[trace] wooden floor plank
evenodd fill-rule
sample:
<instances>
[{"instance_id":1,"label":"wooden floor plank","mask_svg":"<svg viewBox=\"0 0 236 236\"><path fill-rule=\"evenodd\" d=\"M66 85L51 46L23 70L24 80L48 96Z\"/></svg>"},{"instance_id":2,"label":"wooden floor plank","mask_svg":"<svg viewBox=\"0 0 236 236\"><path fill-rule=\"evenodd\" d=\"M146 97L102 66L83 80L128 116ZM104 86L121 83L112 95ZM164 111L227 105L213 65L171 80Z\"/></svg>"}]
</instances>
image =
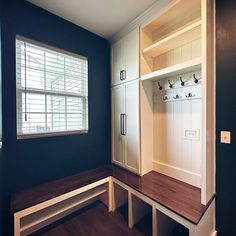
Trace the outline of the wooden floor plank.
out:
<instances>
[{"instance_id":1,"label":"wooden floor plank","mask_svg":"<svg viewBox=\"0 0 236 236\"><path fill-rule=\"evenodd\" d=\"M135 229L129 229L125 220L120 216L118 212L109 213L106 207L102 203L98 202L91 205L53 224L43 229L31 234L31 236L96 236L142 236L146 235L148 234L142 233Z\"/></svg>"}]
</instances>

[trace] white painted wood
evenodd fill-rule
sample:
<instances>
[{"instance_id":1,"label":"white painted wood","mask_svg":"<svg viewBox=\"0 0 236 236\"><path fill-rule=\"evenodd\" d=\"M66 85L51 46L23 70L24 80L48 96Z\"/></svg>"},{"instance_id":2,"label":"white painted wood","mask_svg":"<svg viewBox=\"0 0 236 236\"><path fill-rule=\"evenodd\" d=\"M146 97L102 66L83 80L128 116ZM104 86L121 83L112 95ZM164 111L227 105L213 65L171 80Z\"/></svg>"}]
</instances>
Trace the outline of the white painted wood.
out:
<instances>
[{"instance_id":1,"label":"white painted wood","mask_svg":"<svg viewBox=\"0 0 236 236\"><path fill-rule=\"evenodd\" d=\"M139 28L137 27L126 35L124 39L124 44L125 44L124 48L125 58L126 80L127 81L128 81L139 78Z\"/></svg>"},{"instance_id":2,"label":"white painted wood","mask_svg":"<svg viewBox=\"0 0 236 236\"><path fill-rule=\"evenodd\" d=\"M112 121L113 155L112 159L114 163L126 168L131 171L140 174L140 136L139 103L139 80L134 80L123 84L112 88ZM125 134L121 135L121 114L124 114L124 122Z\"/></svg>"},{"instance_id":3,"label":"white painted wood","mask_svg":"<svg viewBox=\"0 0 236 236\"><path fill-rule=\"evenodd\" d=\"M126 121L125 150L125 164L128 168L133 170L138 173L140 173L140 145L139 118L139 82L140 81L136 80L129 83L126 83L124 87L125 89L125 107Z\"/></svg>"},{"instance_id":4,"label":"white painted wood","mask_svg":"<svg viewBox=\"0 0 236 236\"><path fill-rule=\"evenodd\" d=\"M173 229L176 227L177 223L172 219L161 212L157 210L154 207L154 211L156 211L156 236L169 236Z\"/></svg>"},{"instance_id":5,"label":"white painted wood","mask_svg":"<svg viewBox=\"0 0 236 236\"><path fill-rule=\"evenodd\" d=\"M138 27L145 24L158 15L160 15L163 11L164 8L168 7L171 2L173 2L173 0L164 0L160 1L157 1L149 8L132 21L121 29L121 30L114 35L110 38L109 39L110 44L113 44L126 35L130 32L137 27Z\"/></svg>"},{"instance_id":6,"label":"white painted wood","mask_svg":"<svg viewBox=\"0 0 236 236\"><path fill-rule=\"evenodd\" d=\"M117 164L124 165L125 161L125 149L124 151L125 138L121 133L121 114L125 113L124 108L124 87L122 85L112 88L112 161Z\"/></svg>"},{"instance_id":7,"label":"white painted wood","mask_svg":"<svg viewBox=\"0 0 236 236\"><path fill-rule=\"evenodd\" d=\"M24 218L21 218L22 223L21 230L21 235L27 235L33 232L62 218L76 211L85 206L90 204L98 199L97 197L102 194L106 192L106 190L102 190L98 192L93 194L81 200L69 205L62 208L56 208L52 210L47 208L46 208L44 212L39 212L41 213L36 216L32 215L28 216L27 222L29 222L27 224L23 224L24 222Z\"/></svg>"},{"instance_id":8,"label":"white painted wood","mask_svg":"<svg viewBox=\"0 0 236 236\"><path fill-rule=\"evenodd\" d=\"M129 193L129 197L130 215L129 219L130 219L129 223L129 227L131 228L137 223L144 217L152 210L152 207L142 200L131 193Z\"/></svg>"},{"instance_id":9,"label":"white painted wood","mask_svg":"<svg viewBox=\"0 0 236 236\"><path fill-rule=\"evenodd\" d=\"M101 180L97 181L93 183L51 199L25 209L14 214L14 232L15 236L19 236L26 235L47 225L79 209L79 208L96 200L103 194L107 194L109 185L108 184L112 177L108 177Z\"/></svg>"},{"instance_id":10,"label":"white painted wood","mask_svg":"<svg viewBox=\"0 0 236 236\"><path fill-rule=\"evenodd\" d=\"M200 236L198 235L205 236L210 236L214 235L216 231L215 230L214 218L215 216L215 200L213 200L213 201L209 207L208 208L201 220L197 226L192 226L189 230L189 236Z\"/></svg>"},{"instance_id":11,"label":"white painted wood","mask_svg":"<svg viewBox=\"0 0 236 236\"><path fill-rule=\"evenodd\" d=\"M155 57L180 46L188 43L199 38L200 38L201 26L201 20L198 21L193 23L194 24L189 25L177 32L176 32L157 42L156 42L148 47L143 49L143 53L153 57Z\"/></svg>"},{"instance_id":12,"label":"white painted wood","mask_svg":"<svg viewBox=\"0 0 236 236\"><path fill-rule=\"evenodd\" d=\"M145 75L141 76L141 80L157 80L170 77L176 74L182 74L188 72L189 72L200 69L201 67L201 59L199 56L198 58L192 59L188 61L171 66L170 66L166 68L155 71Z\"/></svg>"},{"instance_id":13,"label":"white painted wood","mask_svg":"<svg viewBox=\"0 0 236 236\"><path fill-rule=\"evenodd\" d=\"M208 202L211 198L215 191L214 181L215 175L214 176L215 168L214 166L215 162L215 43L215 27L214 20L215 16L214 0L201 0L202 10L202 19L203 23L202 32L202 57L203 61L202 72L202 84L203 82L202 91L203 103L202 110L202 164L201 168L202 172L202 183L201 200L204 205Z\"/></svg>"},{"instance_id":14,"label":"white painted wood","mask_svg":"<svg viewBox=\"0 0 236 236\"><path fill-rule=\"evenodd\" d=\"M153 130L154 132L153 125L153 107L152 86L152 82L150 81L143 81L140 85L140 136L141 144L140 142L141 150L141 175L143 175L149 172L153 169L152 165L153 153Z\"/></svg>"},{"instance_id":15,"label":"white painted wood","mask_svg":"<svg viewBox=\"0 0 236 236\"><path fill-rule=\"evenodd\" d=\"M156 16L149 20L149 22L146 22L141 26L147 30L152 31L159 30L164 26L168 25L173 22L175 22L181 19L182 20L186 18L189 18L189 16L196 15L196 12L199 17L200 13L200 0L194 0L190 1L186 0L174 0L176 1L171 1L171 3L161 8L161 9L157 14L156 12Z\"/></svg>"},{"instance_id":16,"label":"white painted wood","mask_svg":"<svg viewBox=\"0 0 236 236\"><path fill-rule=\"evenodd\" d=\"M114 211L120 207L128 202L128 193L127 189L124 188L117 184L116 182L112 181L113 189L113 211Z\"/></svg>"},{"instance_id":17,"label":"white painted wood","mask_svg":"<svg viewBox=\"0 0 236 236\"><path fill-rule=\"evenodd\" d=\"M111 46L112 69L112 86L118 85L131 80L138 79L139 75L139 28L137 27ZM120 80L120 72L124 70L126 74L126 76L125 80Z\"/></svg>"},{"instance_id":18,"label":"white painted wood","mask_svg":"<svg viewBox=\"0 0 236 236\"><path fill-rule=\"evenodd\" d=\"M153 82L153 120L154 124L153 129L154 148L153 165L153 169L157 171L198 187L201 187L201 140L197 138L192 140L185 138L185 130L195 130L201 135L201 83L195 85L192 75L195 74L198 79L200 72L195 70L194 72L180 75L185 83L185 86L181 86L181 83L179 79L180 76L173 77L161 80L160 83L163 88L159 91L159 86L157 82ZM168 79L173 83L173 87L171 90L169 87ZM170 99L167 102L163 101L164 96L166 96ZM190 92L193 97L187 99L186 97ZM177 95L181 97L178 99L173 99Z\"/></svg>"},{"instance_id":19,"label":"white painted wood","mask_svg":"<svg viewBox=\"0 0 236 236\"><path fill-rule=\"evenodd\" d=\"M143 201L152 206L153 222L153 235L157 236L161 236L165 235L164 232L168 231L168 227L173 227L176 222L184 226L189 229L189 236L210 236L215 233L215 225L214 221L215 213L215 199L208 208L206 212L198 224L198 225L193 224L182 217L176 214L163 206L137 191L130 187L124 183L113 177L112 182L127 190L131 197L131 194Z\"/></svg>"},{"instance_id":20,"label":"white painted wood","mask_svg":"<svg viewBox=\"0 0 236 236\"><path fill-rule=\"evenodd\" d=\"M111 212L112 212L114 208L113 203L114 205L114 192L112 178L110 178L109 181L108 186L109 184L108 189L108 211Z\"/></svg>"},{"instance_id":21,"label":"white painted wood","mask_svg":"<svg viewBox=\"0 0 236 236\"><path fill-rule=\"evenodd\" d=\"M152 207L152 236L157 236L157 211L155 207L153 205Z\"/></svg>"},{"instance_id":22,"label":"white painted wood","mask_svg":"<svg viewBox=\"0 0 236 236\"><path fill-rule=\"evenodd\" d=\"M148 204L152 206L156 209L160 211L174 220L179 223L183 225L188 228L190 228L194 225L193 224L180 216L169 210L158 203L154 201L146 196L137 191L120 181L114 178L113 177L113 182L119 185L123 188L130 192L134 195L142 200Z\"/></svg>"},{"instance_id":23,"label":"white painted wood","mask_svg":"<svg viewBox=\"0 0 236 236\"><path fill-rule=\"evenodd\" d=\"M14 236L20 236L20 217L16 214L14 214Z\"/></svg>"},{"instance_id":24,"label":"white painted wood","mask_svg":"<svg viewBox=\"0 0 236 236\"><path fill-rule=\"evenodd\" d=\"M124 42L123 40L119 40L119 41L112 45L111 50L112 68L112 85L116 85L120 83L121 83L120 78L120 71L125 69L125 63L124 52L123 46L124 48Z\"/></svg>"},{"instance_id":25,"label":"white painted wood","mask_svg":"<svg viewBox=\"0 0 236 236\"><path fill-rule=\"evenodd\" d=\"M154 170L160 173L167 175L171 177L187 183L197 187L200 188L201 186L201 178L200 174L176 167L172 165L168 165L168 164L156 161L153 161L153 170Z\"/></svg>"}]
</instances>

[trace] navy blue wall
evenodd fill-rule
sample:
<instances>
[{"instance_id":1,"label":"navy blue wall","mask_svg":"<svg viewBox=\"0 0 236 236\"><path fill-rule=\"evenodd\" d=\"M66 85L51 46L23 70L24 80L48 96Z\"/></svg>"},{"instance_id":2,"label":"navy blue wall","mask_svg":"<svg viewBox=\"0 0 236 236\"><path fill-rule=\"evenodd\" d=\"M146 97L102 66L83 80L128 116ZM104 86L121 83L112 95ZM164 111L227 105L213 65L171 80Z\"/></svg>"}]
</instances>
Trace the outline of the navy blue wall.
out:
<instances>
[{"instance_id":1,"label":"navy blue wall","mask_svg":"<svg viewBox=\"0 0 236 236\"><path fill-rule=\"evenodd\" d=\"M236 14L236 0L216 0L216 35L217 45L216 49L217 57L217 105L217 158L217 190L216 188L217 196L217 230L219 236L231 236L236 235L236 225L235 221L236 203L236 143L235 139L236 127ZM220 137L220 130L232 130L231 136L232 135L231 145L223 144L219 143Z\"/></svg>"},{"instance_id":2,"label":"navy blue wall","mask_svg":"<svg viewBox=\"0 0 236 236\"><path fill-rule=\"evenodd\" d=\"M3 0L2 44L3 114L3 152L4 150L3 162L5 182L5 200L4 204L6 217L9 212L9 198L12 193L26 189L30 187L92 168L110 163L111 154L110 101L110 52L108 41L33 5L23 0ZM89 83L88 87L89 97L89 133L76 135L43 138L23 140L17 140L16 135L16 98L15 57L15 38L17 34L56 47L88 57L89 63ZM4 220L8 221L7 216ZM8 231L5 235L9 235Z\"/></svg>"}]
</instances>

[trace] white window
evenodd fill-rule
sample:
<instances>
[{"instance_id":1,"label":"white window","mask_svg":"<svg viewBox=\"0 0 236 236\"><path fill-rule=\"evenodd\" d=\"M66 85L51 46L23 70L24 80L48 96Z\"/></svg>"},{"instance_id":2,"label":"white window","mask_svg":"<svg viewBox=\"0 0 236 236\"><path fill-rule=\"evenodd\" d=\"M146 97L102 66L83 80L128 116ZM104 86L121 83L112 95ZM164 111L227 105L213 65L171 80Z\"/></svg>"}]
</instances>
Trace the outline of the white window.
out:
<instances>
[{"instance_id":1,"label":"white window","mask_svg":"<svg viewBox=\"0 0 236 236\"><path fill-rule=\"evenodd\" d=\"M88 63L87 58L76 55L53 48L19 37L16 37L16 77L17 99L17 138L38 137L48 135L67 134L84 132L88 132Z\"/></svg>"}]
</instances>

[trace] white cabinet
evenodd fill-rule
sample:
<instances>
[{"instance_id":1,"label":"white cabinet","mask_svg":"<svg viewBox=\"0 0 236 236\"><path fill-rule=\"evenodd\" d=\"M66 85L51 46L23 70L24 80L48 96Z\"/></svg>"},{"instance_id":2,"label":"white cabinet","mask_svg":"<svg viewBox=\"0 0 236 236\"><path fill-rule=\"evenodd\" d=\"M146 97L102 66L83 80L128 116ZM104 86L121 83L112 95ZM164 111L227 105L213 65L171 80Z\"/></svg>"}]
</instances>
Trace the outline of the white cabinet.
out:
<instances>
[{"instance_id":1,"label":"white cabinet","mask_svg":"<svg viewBox=\"0 0 236 236\"><path fill-rule=\"evenodd\" d=\"M139 129L139 80L134 80L134 81L123 84L112 88L112 134L113 158L113 162L134 172L140 173L140 145L139 138L140 140Z\"/></svg>"},{"instance_id":2,"label":"white cabinet","mask_svg":"<svg viewBox=\"0 0 236 236\"><path fill-rule=\"evenodd\" d=\"M120 84L123 82L129 81L135 79L139 78L139 30L140 29L136 28L118 41L112 45L112 86Z\"/></svg>"}]
</instances>

